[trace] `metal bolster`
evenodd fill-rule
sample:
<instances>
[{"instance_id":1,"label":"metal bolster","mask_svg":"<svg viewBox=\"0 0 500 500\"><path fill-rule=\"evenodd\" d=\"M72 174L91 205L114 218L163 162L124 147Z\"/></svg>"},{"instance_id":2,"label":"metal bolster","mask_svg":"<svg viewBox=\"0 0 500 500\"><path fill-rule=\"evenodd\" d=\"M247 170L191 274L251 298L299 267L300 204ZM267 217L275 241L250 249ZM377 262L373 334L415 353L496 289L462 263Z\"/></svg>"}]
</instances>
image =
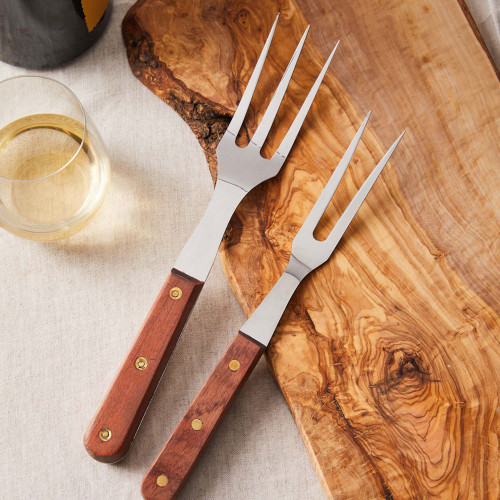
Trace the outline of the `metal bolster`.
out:
<instances>
[{"instance_id":1,"label":"metal bolster","mask_svg":"<svg viewBox=\"0 0 500 500\"><path fill-rule=\"evenodd\" d=\"M254 312L240 329L242 333L256 341L263 346L267 346L293 294L301 281L295 276L285 271L268 294Z\"/></svg>"},{"instance_id":2,"label":"metal bolster","mask_svg":"<svg viewBox=\"0 0 500 500\"><path fill-rule=\"evenodd\" d=\"M289 262L285 271L287 273L293 276L299 280L299 282L312 270L292 254L290 256Z\"/></svg>"}]
</instances>

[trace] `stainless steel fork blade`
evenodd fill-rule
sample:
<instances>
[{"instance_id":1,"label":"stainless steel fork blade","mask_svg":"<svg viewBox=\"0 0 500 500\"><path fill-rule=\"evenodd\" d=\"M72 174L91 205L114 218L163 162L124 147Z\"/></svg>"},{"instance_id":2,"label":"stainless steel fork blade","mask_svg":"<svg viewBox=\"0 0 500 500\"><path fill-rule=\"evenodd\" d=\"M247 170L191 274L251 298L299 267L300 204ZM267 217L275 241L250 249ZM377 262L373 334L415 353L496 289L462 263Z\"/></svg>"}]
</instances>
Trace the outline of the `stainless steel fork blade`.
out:
<instances>
[{"instance_id":1,"label":"stainless steel fork blade","mask_svg":"<svg viewBox=\"0 0 500 500\"><path fill-rule=\"evenodd\" d=\"M217 183L211 200L205 214L185 246L174 265L175 269L202 282L206 280L214 260L224 232L234 211L246 193L262 182L276 175L285 161L298 134L334 54L336 45L314 84L278 150L269 160L261 156L261 149L270 130L295 68L308 33L309 27L304 32L270 103L255 133L247 147L241 148L236 145L235 140L240 129L247 111L275 31L278 18L276 19L235 114L217 148L217 155L219 167Z\"/></svg>"},{"instance_id":2,"label":"stainless steel fork blade","mask_svg":"<svg viewBox=\"0 0 500 500\"><path fill-rule=\"evenodd\" d=\"M331 199L348 165L369 118L369 113L346 152L301 228L295 237L292 244L292 250L287 268L268 294L242 327L240 332L263 346L267 346L291 297L302 280L306 275L328 260L355 215L394 151L404 134L402 133L373 170L342 215L326 240L320 242L314 238L313 232Z\"/></svg>"}]
</instances>

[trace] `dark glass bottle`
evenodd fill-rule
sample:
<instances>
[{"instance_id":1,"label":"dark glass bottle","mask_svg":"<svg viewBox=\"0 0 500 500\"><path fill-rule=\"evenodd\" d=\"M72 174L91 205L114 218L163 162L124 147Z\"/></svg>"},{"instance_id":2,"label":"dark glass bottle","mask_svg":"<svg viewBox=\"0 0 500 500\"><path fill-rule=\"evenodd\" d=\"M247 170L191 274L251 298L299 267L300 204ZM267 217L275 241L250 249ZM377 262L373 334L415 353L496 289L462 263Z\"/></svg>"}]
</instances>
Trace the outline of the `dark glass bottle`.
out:
<instances>
[{"instance_id":1,"label":"dark glass bottle","mask_svg":"<svg viewBox=\"0 0 500 500\"><path fill-rule=\"evenodd\" d=\"M0 60L18 66L36 69L52 67L67 62L80 54L90 47L99 37L103 32L110 18L112 0L0 0Z\"/></svg>"}]
</instances>

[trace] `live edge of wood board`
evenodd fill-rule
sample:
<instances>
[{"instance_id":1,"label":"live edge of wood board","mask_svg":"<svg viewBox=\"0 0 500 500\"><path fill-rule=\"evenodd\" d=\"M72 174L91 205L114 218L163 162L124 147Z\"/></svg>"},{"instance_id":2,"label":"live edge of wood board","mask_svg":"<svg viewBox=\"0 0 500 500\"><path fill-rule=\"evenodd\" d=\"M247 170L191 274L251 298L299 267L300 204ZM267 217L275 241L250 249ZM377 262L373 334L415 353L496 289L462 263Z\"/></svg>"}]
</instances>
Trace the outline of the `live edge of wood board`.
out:
<instances>
[{"instance_id":1,"label":"live edge of wood board","mask_svg":"<svg viewBox=\"0 0 500 500\"><path fill-rule=\"evenodd\" d=\"M277 12L282 14L240 142L245 144L258 122L306 24L313 25L264 153L269 155L278 144L334 43L340 38L341 44L286 166L279 175L251 192L239 207L228 228L220 253L227 278L246 314L254 310L286 266L292 240L369 108L373 111L371 123L347 173L317 231L318 239L325 236L377 160L404 127L406 136L345 235L333 258L304 282L292 300L266 353L268 364L287 401L328 498L496 498L500 496L498 442L500 259L500 84L493 66L458 0L329 1L325 0L181 1L140 0L128 11L122 27L131 68L136 77L182 116L199 139L214 179L217 171L215 148L237 105Z\"/></svg>"}]
</instances>

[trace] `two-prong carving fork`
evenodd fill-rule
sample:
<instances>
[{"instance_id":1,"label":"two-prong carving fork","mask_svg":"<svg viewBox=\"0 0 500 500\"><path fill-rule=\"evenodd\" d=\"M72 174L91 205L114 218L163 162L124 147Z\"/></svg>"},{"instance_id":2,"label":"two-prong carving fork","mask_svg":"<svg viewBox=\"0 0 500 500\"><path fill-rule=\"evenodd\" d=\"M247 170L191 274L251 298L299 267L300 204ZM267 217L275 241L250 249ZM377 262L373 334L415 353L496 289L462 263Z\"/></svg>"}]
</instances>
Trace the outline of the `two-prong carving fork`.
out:
<instances>
[{"instance_id":1,"label":"two-prong carving fork","mask_svg":"<svg viewBox=\"0 0 500 500\"><path fill-rule=\"evenodd\" d=\"M252 188L277 174L285 162L335 52L335 46L277 151L271 159L261 157L261 149L272 125L287 88L308 32L307 28L295 51L268 107L249 145L244 148L237 147L235 141L243 122L268 52L277 23L277 16L242 98L228 127L217 148L219 171L214 193L204 215L176 261L173 268L111 386L99 407L85 434L84 443L89 454L98 461L112 463L121 460L127 452L159 382L165 367L211 268L228 222L242 199Z\"/></svg>"},{"instance_id":2,"label":"two-prong carving fork","mask_svg":"<svg viewBox=\"0 0 500 500\"><path fill-rule=\"evenodd\" d=\"M292 295L304 277L329 259L339 241L401 139L403 134L394 143L368 177L341 216L326 240L320 242L314 238L313 232L326 209L352 157L369 118L368 114L313 208L292 243L292 249L287 268L266 297L245 323L190 406L143 480L142 492L145 499L171 499L179 492L235 397L253 369L267 346Z\"/></svg>"}]
</instances>

